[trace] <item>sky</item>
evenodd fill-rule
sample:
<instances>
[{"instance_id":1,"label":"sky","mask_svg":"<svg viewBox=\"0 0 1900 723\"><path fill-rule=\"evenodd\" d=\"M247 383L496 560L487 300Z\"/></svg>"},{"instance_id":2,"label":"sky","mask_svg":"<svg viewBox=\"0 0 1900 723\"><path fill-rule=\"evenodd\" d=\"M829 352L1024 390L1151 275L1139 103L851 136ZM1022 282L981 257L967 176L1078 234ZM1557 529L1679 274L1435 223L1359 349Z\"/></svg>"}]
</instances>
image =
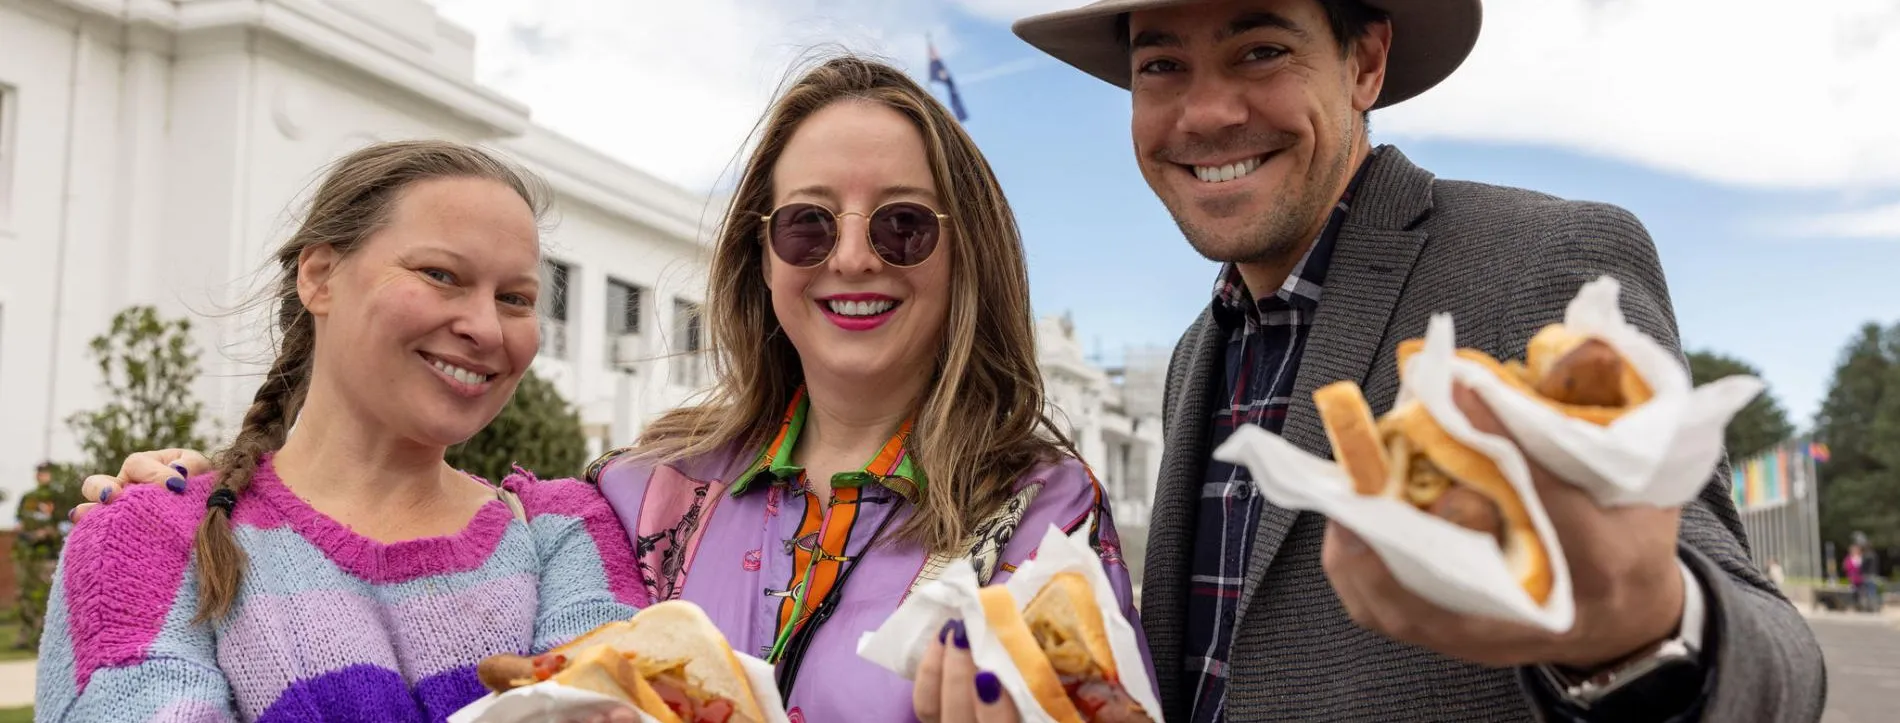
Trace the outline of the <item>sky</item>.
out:
<instances>
[{"instance_id":1,"label":"sky","mask_svg":"<svg viewBox=\"0 0 1900 723\"><path fill-rule=\"evenodd\" d=\"M1900 323L1900 295L1878 291L1900 265L1900 56L1900 0L1490 0L1477 48L1453 77L1419 98L1372 114L1373 141L1392 144L1440 178L1482 181L1623 206L1641 218L1659 249L1686 347L1729 354L1755 366L1798 428L1810 425L1844 345L1864 323ZM1085 346L1113 363L1127 347L1170 346L1208 300L1217 266L1194 253L1138 173L1130 147L1128 94L1046 56L1012 35L1008 25L1020 16L1081 5L1087 0L704 0L676 3L615 0L435 0L444 15L476 32L479 80L530 105L536 122L685 188L708 193L727 184L764 106L795 63L829 47L877 54L927 81L929 44L944 58L970 116L964 124L996 169L1025 235L1036 314L1071 314Z\"/></svg>"}]
</instances>

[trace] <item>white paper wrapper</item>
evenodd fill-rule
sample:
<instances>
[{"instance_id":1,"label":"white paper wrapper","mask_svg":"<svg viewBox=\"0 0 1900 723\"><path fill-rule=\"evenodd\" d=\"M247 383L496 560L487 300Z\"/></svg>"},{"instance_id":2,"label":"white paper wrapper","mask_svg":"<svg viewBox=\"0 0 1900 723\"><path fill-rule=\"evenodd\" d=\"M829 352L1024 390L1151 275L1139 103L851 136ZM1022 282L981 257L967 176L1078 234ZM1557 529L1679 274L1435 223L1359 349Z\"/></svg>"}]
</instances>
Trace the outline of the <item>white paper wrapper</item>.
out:
<instances>
[{"instance_id":1,"label":"white paper wrapper","mask_svg":"<svg viewBox=\"0 0 1900 723\"><path fill-rule=\"evenodd\" d=\"M1248 466L1262 494L1281 508L1320 512L1355 532L1379 555L1404 587L1446 609L1526 623L1557 632L1568 631L1575 619L1567 560L1527 472L1526 453L1555 474L1580 486L1603 505L1638 503L1677 506L1696 496L1720 457L1723 431L1729 420L1762 386L1752 377L1727 378L1693 390L1685 369L1660 345L1625 322L1617 304L1618 282L1606 277L1586 285L1568 308L1565 324L1578 332L1601 336L1631 362L1656 393L1653 400L1606 427L1567 417L1502 381L1482 365L1458 358L1451 317L1435 315L1428 328L1424 349L1409 360L1397 403L1418 400L1449 435L1493 459L1525 502L1535 530L1550 554L1554 584L1547 604L1539 606L1518 584L1492 538L1457 526L1399 501L1357 495L1349 477L1337 466L1254 426L1241 427L1214 453L1215 459ZM1476 431L1452 399L1453 380L1477 390L1523 446L1522 451L1505 438Z\"/></svg>"},{"instance_id":2,"label":"white paper wrapper","mask_svg":"<svg viewBox=\"0 0 1900 723\"><path fill-rule=\"evenodd\" d=\"M1764 388L1761 381L1751 376L1733 376L1695 387L1678 357L1626 321L1617 302L1621 287L1614 278L1604 277L1585 285L1568 307L1564 322L1572 331L1600 337L1621 353L1652 388L1655 398L1605 427L1569 417L1517 390L1470 361L1456 360L1455 377L1481 395L1529 456L1560 477L1584 489L1605 506L1640 504L1673 507L1690 502L1704 487L1723 453L1724 432L1730 420Z\"/></svg>"},{"instance_id":3,"label":"white paper wrapper","mask_svg":"<svg viewBox=\"0 0 1900 723\"><path fill-rule=\"evenodd\" d=\"M586 719L592 715L630 706L606 696L549 682L544 682L480 699L451 715L447 723L561 723ZM737 654L767 723L790 723L777 690L772 666L753 656ZM659 723L653 716L639 713L640 723Z\"/></svg>"},{"instance_id":4,"label":"white paper wrapper","mask_svg":"<svg viewBox=\"0 0 1900 723\"><path fill-rule=\"evenodd\" d=\"M942 577L912 594L881 627L860 637L859 655L912 681L931 640L947 621L955 617L964 621L975 665L996 675L1015 703L1024 723L1053 723L1053 718L1036 706L1021 673L997 639L989 633L977 594L976 575L967 561L961 559L949 565ZM1089 582L1105 618L1104 623L1121 684L1155 722L1163 719L1133 626L1120 614L1120 603L1101 566L1100 558L1087 544L1086 529L1068 537L1051 524L1034 556L1004 583L1019 606L1026 605L1051 577L1066 570L1081 573Z\"/></svg>"}]
</instances>

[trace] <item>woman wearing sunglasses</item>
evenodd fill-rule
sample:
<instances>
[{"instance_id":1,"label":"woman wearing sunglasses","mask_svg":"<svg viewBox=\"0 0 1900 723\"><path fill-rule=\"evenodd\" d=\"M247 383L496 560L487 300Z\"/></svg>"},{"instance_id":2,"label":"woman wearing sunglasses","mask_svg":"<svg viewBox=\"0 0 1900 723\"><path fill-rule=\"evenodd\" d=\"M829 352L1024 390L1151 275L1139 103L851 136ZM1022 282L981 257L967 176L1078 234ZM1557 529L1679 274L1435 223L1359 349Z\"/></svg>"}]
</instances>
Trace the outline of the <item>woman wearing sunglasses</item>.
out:
<instances>
[{"instance_id":1,"label":"woman wearing sunglasses","mask_svg":"<svg viewBox=\"0 0 1900 723\"><path fill-rule=\"evenodd\" d=\"M968 557L986 582L1001 583L1030 556L1048 528L1088 532L1129 621L1137 626L1129 577L1101 488L1045 413L1021 239L997 179L973 142L930 94L896 68L845 56L803 74L770 108L716 239L707 298L716 382L705 402L663 415L631 446L606 454L587 469L630 533L642 583L637 604L684 598L703 607L737 649L774 663L793 721L1014 720L1014 711L994 676L974 669L961 628L952 622L932 644L925 678L916 687L857 655L858 638L884 623L908 594L934 579L954 560ZM173 462L158 452L127 466ZM107 478L88 487L89 496L116 483Z\"/></svg>"},{"instance_id":2,"label":"woman wearing sunglasses","mask_svg":"<svg viewBox=\"0 0 1900 723\"><path fill-rule=\"evenodd\" d=\"M890 66L848 56L820 65L795 82L769 110L716 240L707 305L718 382L706 403L677 410L656 421L633 447L607 454L588 470L631 531L649 599L685 598L704 607L737 648L775 663L794 721L912 720L912 684L857 656L858 638L882 624L909 593L933 580L954 558L969 557L988 582L1001 582L1030 555L1049 527L1089 531L1127 614L1135 620L1129 578L1101 489L1045 414L1021 241L1005 196L973 141L927 91ZM1009 714L995 677L973 669L966 653L941 657L942 698L919 707L926 717L966 718L985 708ZM943 636L953 651L968 641L953 627Z\"/></svg>"}]
</instances>

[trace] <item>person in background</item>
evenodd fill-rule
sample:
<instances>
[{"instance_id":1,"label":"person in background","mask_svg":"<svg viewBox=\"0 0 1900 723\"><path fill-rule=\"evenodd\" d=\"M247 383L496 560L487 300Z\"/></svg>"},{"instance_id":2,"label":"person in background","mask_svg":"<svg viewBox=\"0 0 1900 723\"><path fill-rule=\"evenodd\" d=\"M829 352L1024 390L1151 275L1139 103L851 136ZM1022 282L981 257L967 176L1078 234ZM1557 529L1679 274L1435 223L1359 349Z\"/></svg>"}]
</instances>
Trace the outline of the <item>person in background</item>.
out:
<instances>
[{"instance_id":1,"label":"person in background","mask_svg":"<svg viewBox=\"0 0 1900 723\"><path fill-rule=\"evenodd\" d=\"M42 588L53 579L60 543L65 531L56 513L58 500L52 485L54 465L44 460L35 468L35 486L21 496L16 514L20 531L14 542L18 585L22 592ZM17 607L21 614L20 629L24 632L14 641L15 648L28 649L37 644L36 632L41 631L44 623L44 608L24 600Z\"/></svg>"},{"instance_id":2,"label":"person in background","mask_svg":"<svg viewBox=\"0 0 1900 723\"><path fill-rule=\"evenodd\" d=\"M632 616L637 595L630 547L604 498L578 480L538 481L524 469L494 484L455 470L443 460L446 449L473 436L499 413L536 355L542 192L534 178L477 148L436 140L375 144L340 159L324 178L295 234L274 253L278 273L270 293L275 357L232 442L206 470L180 466L168 488L96 489L105 506L78 524L62 557L39 661L35 711L37 721L439 721L486 694L475 668L489 654L541 652L604 623Z\"/></svg>"},{"instance_id":3,"label":"person in background","mask_svg":"<svg viewBox=\"0 0 1900 723\"><path fill-rule=\"evenodd\" d=\"M1864 611L1869 609L1864 592L1867 579L1867 572L1863 566L1863 547L1858 543L1850 545L1843 559L1842 567L1852 593L1856 608Z\"/></svg>"},{"instance_id":4,"label":"person in background","mask_svg":"<svg viewBox=\"0 0 1900 723\"><path fill-rule=\"evenodd\" d=\"M1879 612L1883 606L1880 584L1880 567L1876 550L1869 542L1864 532L1856 531L1853 540L1859 551L1860 567L1862 579L1856 590L1857 598L1861 600L1864 608L1871 612Z\"/></svg>"}]
</instances>

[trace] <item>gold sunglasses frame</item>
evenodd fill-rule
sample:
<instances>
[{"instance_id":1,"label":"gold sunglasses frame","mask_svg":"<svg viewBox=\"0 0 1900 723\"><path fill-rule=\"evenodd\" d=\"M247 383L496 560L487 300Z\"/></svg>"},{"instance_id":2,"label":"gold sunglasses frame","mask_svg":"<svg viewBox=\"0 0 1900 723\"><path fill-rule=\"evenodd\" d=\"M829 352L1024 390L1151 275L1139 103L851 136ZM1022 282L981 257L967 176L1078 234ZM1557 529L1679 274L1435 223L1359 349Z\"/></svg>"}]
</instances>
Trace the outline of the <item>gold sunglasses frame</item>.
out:
<instances>
[{"instance_id":1,"label":"gold sunglasses frame","mask_svg":"<svg viewBox=\"0 0 1900 723\"><path fill-rule=\"evenodd\" d=\"M765 214L753 213L761 222L761 238L765 251L783 262L796 268L814 268L827 262L842 242L842 219L847 216L858 216L866 219L867 223L878 213L888 207L901 204L917 206L926 210L936 217L939 224L937 244L941 244L944 229L951 225L951 217L922 202L898 200L880 204L869 213L853 212L840 212L822 204L804 201L784 203ZM826 210L838 224L834 227L832 245L825 255L816 261L805 265L792 264L777 253L772 244L772 218L791 206L810 206ZM867 231L866 241L881 262L894 268L909 269L918 267L929 261L937 255L937 246L933 246L929 255L914 264L906 265L895 264L878 252Z\"/></svg>"}]
</instances>

